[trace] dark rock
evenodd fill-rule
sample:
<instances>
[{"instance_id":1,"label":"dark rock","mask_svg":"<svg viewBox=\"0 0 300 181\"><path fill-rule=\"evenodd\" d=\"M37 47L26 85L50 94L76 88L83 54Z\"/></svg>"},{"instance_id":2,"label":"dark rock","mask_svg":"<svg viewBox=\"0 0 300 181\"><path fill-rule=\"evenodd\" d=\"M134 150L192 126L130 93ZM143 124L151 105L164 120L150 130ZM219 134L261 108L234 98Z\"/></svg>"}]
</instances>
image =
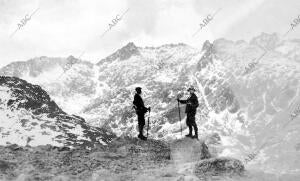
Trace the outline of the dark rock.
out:
<instances>
[{"instance_id":1,"label":"dark rock","mask_svg":"<svg viewBox=\"0 0 300 181\"><path fill-rule=\"evenodd\" d=\"M53 147L52 145L48 144L44 146L44 149L48 151L51 151Z\"/></svg>"},{"instance_id":2,"label":"dark rock","mask_svg":"<svg viewBox=\"0 0 300 181\"><path fill-rule=\"evenodd\" d=\"M24 149L16 144L12 144L6 147L13 151L22 150Z\"/></svg>"},{"instance_id":3,"label":"dark rock","mask_svg":"<svg viewBox=\"0 0 300 181\"><path fill-rule=\"evenodd\" d=\"M59 146L58 151L69 151L72 150L68 147L60 147Z\"/></svg>"},{"instance_id":4,"label":"dark rock","mask_svg":"<svg viewBox=\"0 0 300 181\"><path fill-rule=\"evenodd\" d=\"M221 158L212 158L203 160L197 163L195 166L194 172L197 177L201 178L204 176L210 175L211 176L223 175L224 174L229 175L238 174L238 175L242 174L244 170L244 166L241 161L238 160L233 158L219 157Z\"/></svg>"},{"instance_id":5,"label":"dark rock","mask_svg":"<svg viewBox=\"0 0 300 181\"><path fill-rule=\"evenodd\" d=\"M15 164L13 163L1 160L0 161L0 172L2 173L6 173L6 171L13 168L14 166L15 168Z\"/></svg>"}]
</instances>

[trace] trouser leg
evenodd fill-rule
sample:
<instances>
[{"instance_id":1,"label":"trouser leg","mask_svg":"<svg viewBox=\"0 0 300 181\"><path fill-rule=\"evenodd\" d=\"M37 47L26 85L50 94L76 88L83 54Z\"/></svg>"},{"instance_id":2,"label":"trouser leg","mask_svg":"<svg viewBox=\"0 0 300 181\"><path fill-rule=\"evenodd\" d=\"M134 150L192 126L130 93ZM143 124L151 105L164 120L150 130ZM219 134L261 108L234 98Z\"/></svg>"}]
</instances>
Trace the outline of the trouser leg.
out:
<instances>
[{"instance_id":1,"label":"trouser leg","mask_svg":"<svg viewBox=\"0 0 300 181\"><path fill-rule=\"evenodd\" d=\"M145 121L144 114L138 114L138 121L139 135L142 136L143 136L143 127L144 129Z\"/></svg>"},{"instance_id":2,"label":"trouser leg","mask_svg":"<svg viewBox=\"0 0 300 181\"><path fill-rule=\"evenodd\" d=\"M195 114L191 114L190 116L189 114L189 124L194 128L194 132L195 132L194 138L198 138L198 129L195 118Z\"/></svg>"},{"instance_id":3,"label":"trouser leg","mask_svg":"<svg viewBox=\"0 0 300 181\"><path fill-rule=\"evenodd\" d=\"M143 131L144 125L139 125L139 135L142 136L143 135Z\"/></svg>"},{"instance_id":4,"label":"trouser leg","mask_svg":"<svg viewBox=\"0 0 300 181\"><path fill-rule=\"evenodd\" d=\"M194 127L195 135L198 136L198 130L196 122L193 126Z\"/></svg>"},{"instance_id":5,"label":"trouser leg","mask_svg":"<svg viewBox=\"0 0 300 181\"><path fill-rule=\"evenodd\" d=\"M189 130L189 134L185 136L190 137L192 136L192 125L190 123L190 119L189 121L190 118L187 114L186 123L187 127L188 125Z\"/></svg>"},{"instance_id":6,"label":"trouser leg","mask_svg":"<svg viewBox=\"0 0 300 181\"><path fill-rule=\"evenodd\" d=\"M192 126L190 125L188 125L189 131L189 135L192 135Z\"/></svg>"}]
</instances>

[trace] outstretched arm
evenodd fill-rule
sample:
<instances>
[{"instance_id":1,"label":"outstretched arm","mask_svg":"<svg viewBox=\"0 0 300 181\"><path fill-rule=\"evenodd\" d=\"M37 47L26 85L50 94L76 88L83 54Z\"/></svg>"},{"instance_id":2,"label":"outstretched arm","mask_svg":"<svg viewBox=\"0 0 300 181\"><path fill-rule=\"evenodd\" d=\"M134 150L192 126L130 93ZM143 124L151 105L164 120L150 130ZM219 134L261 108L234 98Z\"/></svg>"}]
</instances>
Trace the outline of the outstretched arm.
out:
<instances>
[{"instance_id":1,"label":"outstretched arm","mask_svg":"<svg viewBox=\"0 0 300 181\"><path fill-rule=\"evenodd\" d=\"M180 100L179 98L176 100L182 104L187 104L188 102L188 100Z\"/></svg>"}]
</instances>

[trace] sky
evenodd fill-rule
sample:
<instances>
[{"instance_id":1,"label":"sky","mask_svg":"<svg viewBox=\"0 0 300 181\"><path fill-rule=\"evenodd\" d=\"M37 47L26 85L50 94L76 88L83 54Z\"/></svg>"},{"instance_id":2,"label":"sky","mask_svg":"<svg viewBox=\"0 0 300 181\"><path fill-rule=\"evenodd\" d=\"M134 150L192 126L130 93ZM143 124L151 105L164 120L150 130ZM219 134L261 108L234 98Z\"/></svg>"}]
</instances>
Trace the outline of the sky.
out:
<instances>
[{"instance_id":1,"label":"sky","mask_svg":"<svg viewBox=\"0 0 300 181\"><path fill-rule=\"evenodd\" d=\"M43 56L54 57L67 57L72 55L95 63L132 41L138 47L153 46L158 46L171 43L185 43L200 50L205 39L212 41L219 38L223 38L231 40L243 40L248 41L262 33L277 33L281 36L289 30L294 19L300 15L300 0L294 0L105 0L0 0L0 67L14 61L25 61L31 58ZM296 27L283 38L289 39L298 38L300 34L300 27ZM208 16L210 20L205 26L203 22ZM22 19L26 19L21 27Z\"/></svg>"}]
</instances>

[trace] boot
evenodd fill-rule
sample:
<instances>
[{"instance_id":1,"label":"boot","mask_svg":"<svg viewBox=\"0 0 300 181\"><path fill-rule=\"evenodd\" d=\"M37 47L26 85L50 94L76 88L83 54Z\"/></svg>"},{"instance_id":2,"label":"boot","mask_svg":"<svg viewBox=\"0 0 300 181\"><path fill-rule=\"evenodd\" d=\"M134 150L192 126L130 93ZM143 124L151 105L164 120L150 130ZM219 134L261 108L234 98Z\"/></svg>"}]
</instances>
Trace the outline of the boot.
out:
<instances>
[{"instance_id":1,"label":"boot","mask_svg":"<svg viewBox=\"0 0 300 181\"><path fill-rule=\"evenodd\" d=\"M192 134L189 134L185 135L185 137L188 137L192 138Z\"/></svg>"},{"instance_id":2,"label":"boot","mask_svg":"<svg viewBox=\"0 0 300 181\"><path fill-rule=\"evenodd\" d=\"M139 133L138 138L142 140L146 139L145 138L143 135L143 125L139 125Z\"/></svg>"},{"instance_id":3,"label":"boot","mask_svg":"<svg viewBox=\"0 0 300 181\"><path fill-rule=\"evenodd\" d=\"M147 137L146 137L141 134L140 135L139 133L138 138L142 140L147 140Z\"/></svg>"},{"instance_id":4,"label":"boot","mask_svg":"<svg viewBox=\"0 0 300 181\"><path fill-rule=\"evenodd\" d=\"M142 140L146 141L147 139L148 138L142 135L141 137L141 141Z\"/></svg>"},{"instance_id":5,"label":"boot","mask_svg":"<svg viewBox=\"0 0 300 181\"><path fill-rule=\"evenodd\" d=\"M192 139L197 139L198 141L198 135L196 133L193 137L192 135Z\"/></svg>"},{"instance_id":6,"label":"boot","mask_svg":"<svg viewBox=\"0 0 300 181\"><path fill-rule=\"evenodd\" d=\"M197 126L194 127L195 133L194 137L193 135L192 137L193 139L197 139L198 141L198 131Z\"/></svg>"}]
</instances>

